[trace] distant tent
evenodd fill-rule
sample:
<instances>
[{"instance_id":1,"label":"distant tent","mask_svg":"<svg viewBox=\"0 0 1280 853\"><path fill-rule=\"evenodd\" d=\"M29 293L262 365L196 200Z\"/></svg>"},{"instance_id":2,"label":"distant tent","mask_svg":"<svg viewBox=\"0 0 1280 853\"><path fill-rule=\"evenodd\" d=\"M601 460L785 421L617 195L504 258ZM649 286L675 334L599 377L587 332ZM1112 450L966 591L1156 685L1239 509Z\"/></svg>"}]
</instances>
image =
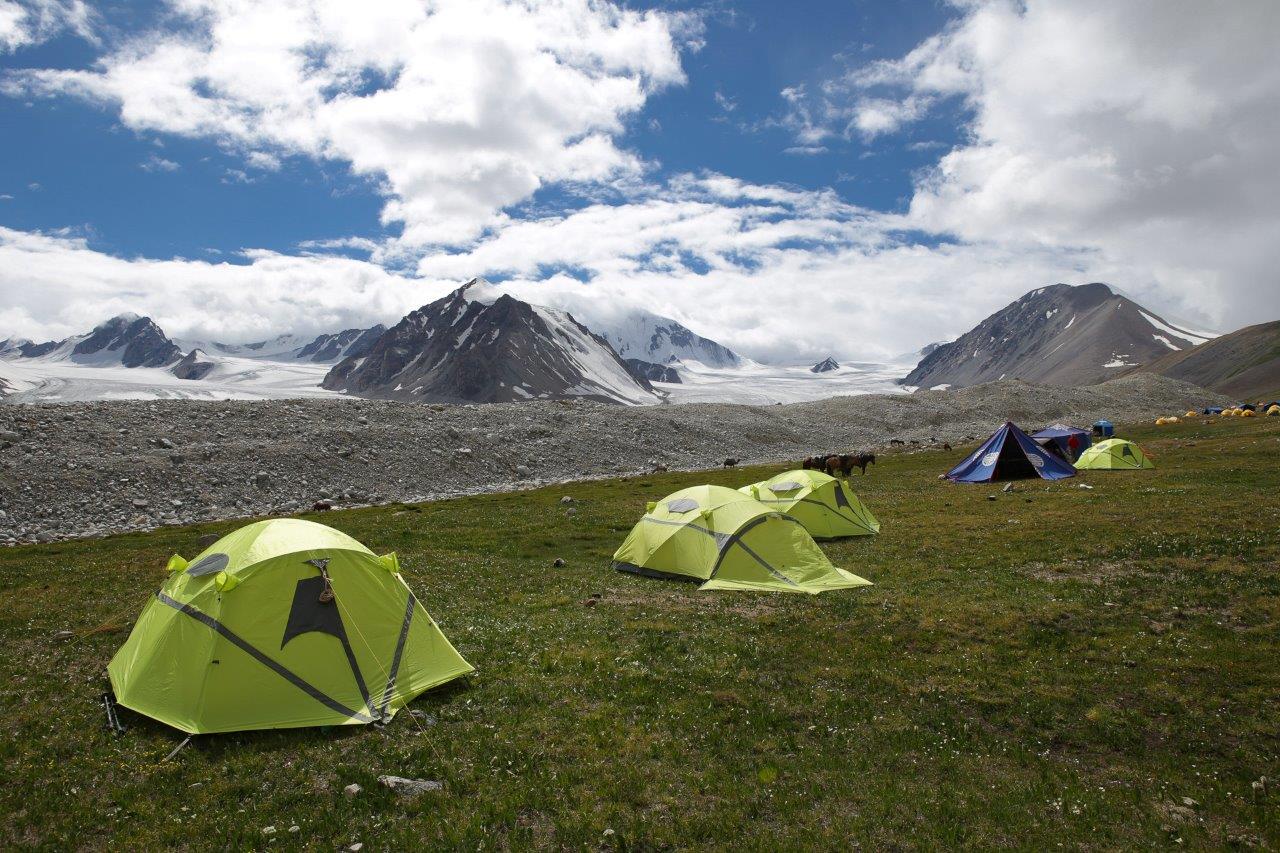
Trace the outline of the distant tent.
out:
<instances>
[{"instance_id":1,"label":"distant tent","mask_svg":"<svg viewBox=\"0 0 1280 853\"><path fill-rule=\"evenodd\" d=\"M725 487L705 485L686 488L650 505L614 555L612 564L617 570L654 577L701 582L700 589L737 589L817 594L827 590L865 586L871 582L832 565L798 519L782 513L742 493Z\"/></svg>"},{"instance_id":2,"label":"distant tent","mask_svg":"<svg viewBox=\"0 0 1280 853\"><path fill-rule=\"evenodd\" d=\"M1108 438L1114 436L1114 425L1108 420L1103 419L1095 422L1092 427L1093 435Z\"/></svg>"},{"instance_id":3,"label":"distant tent","mask_svg":"<svg viewBox=\"0 0 1280 853\"><path fill-rule=\"evenodd\" d=\"M473 670L453 648L401 577L395 553L380 557L349 536L323 525L296 519L276 519L249 524L221 538L191 563L175 555L169 562L169 576L145 606L129 637L107 667L118 703L190 734L384 722L420 693Z\"/></svg>"},{"instance_id":4,"label":"distant tent","mask_svg":"<svg viewBox=\"0 0 1280 853\"><path fill-rule=\"evenodd\" d=\"M954 482L985 482L1038 477L1048 480L1056 480L1074 476L1074 470L1069 464L1043 448L1012 422L1005 422L980 448L944 476Z\"/></svg>"},{"instance_id":5,"label":"distant tent","mask_svg":"<svg viewBox=\"0 0 1280 853\"><path fill-rule=\"evenodd\" d=\"M1127 440L1114 438L1099 443L1086 451L1076 463L1075 468L1083 470L1127 470L1150 469L1155 467L1143 452L1139 446Z\"/></svg>"},{"instance_id":6,"label":"distant tent","mask_svg":"<svg viewBox=\"0 0 1280 853\"><path fill-rule=\"evenodd\" d=\"M793 470L778 475L768 480L743 487L738 490L775 509L797 518L814 538L821 539L868 535L879 533L880 524L852 491L847 481L841 481L822 472L813 470Z\"/></svg>"},{"instance_id":7,"label":"distant tent","mask_svg":"<svg viewBox=\"0 0 1280 853\"><path fill-rule=\"evenodd\" d=\"M1221 415L1224 411L1223 407L1207 407L1203 409L1203 414L1208 415Z\"/></svg>"},{"instance_id":8,"label":"distant tent","mask_svg":"<svg viewBox=\"0 0 1280 853\"><path fill-rule=\"evenodd\" d=\"M1091 445L1092 439L1089 431L1059 423L1041 430L1031 435L1031 438L1052 451L1056 450L1056 455L1068 462L1073 462L1077 456ZM1073 454L1070 445L1070 440L1073 435L1077 440L1077 446Z\"/></svg>"}]
</instances>

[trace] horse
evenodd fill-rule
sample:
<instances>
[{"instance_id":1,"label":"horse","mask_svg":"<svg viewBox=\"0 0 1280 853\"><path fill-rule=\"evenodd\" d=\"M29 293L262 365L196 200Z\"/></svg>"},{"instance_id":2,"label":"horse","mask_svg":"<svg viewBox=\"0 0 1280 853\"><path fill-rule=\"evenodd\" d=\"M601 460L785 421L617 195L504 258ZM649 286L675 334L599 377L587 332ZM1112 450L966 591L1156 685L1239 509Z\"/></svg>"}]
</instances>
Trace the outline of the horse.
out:
<instances>
[{"instance_id":1,"label":"horse","mask_svg":"<svg viewBox=\"0 0 1280 853\"><path fill-rule=\"evenodd\" d=\"M723 463L724 468L736 467L740 460L741 459L735 458L726 458Z\"/></svg>"},{"instance_id":2,"label":"horse","mask_svg":"<svg viewBox=\"0 0 1280 853\"><path fill-rule=\"evenodd\" d=\"M824 460L823 469L829 476L835 476L838 472L841 477L847 477L855 467L860 469L861 473L865 477L867 465L875 463L875 454L842 454L840 455L831 455Z\"/></svg>"}]
</instances>

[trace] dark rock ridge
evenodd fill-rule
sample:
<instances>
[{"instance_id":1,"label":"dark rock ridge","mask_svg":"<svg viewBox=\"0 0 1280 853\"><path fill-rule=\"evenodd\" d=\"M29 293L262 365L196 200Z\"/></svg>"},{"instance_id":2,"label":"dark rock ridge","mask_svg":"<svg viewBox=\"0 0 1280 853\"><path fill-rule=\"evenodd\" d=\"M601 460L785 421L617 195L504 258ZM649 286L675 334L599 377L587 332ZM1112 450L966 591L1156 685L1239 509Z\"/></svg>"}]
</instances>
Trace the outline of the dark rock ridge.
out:
<instances>
[{"instance_id":1,"label":"dark rock ridge","mask_svg":"<svg viewBox=\"0 0 1280 853\"><path fill-rule=\"evenodd\" d=\"M816 373L823 373L838 370L840 366L831 356L827 358L811 367L809 372Z\"/></svg>"},{"instance_id":2,"label":"dark rock ridge","mask_svg":"<svg viewBox=\"0 0 1280 853\"><path fill-rule=\"evenodd\" d=\"M149 317L137 317L133 315L119 315L96 327L88 336L76 343L71 356L93 356L105 352L120 353L120 363L125 367L161 367L169 364L181 357L181 351Z\"/></svg>"},{"instance_id":3,"label":"dark rock ridge","mask_svg":"<svg viewBox=\"0 0 1280 853\"><path fill-rule=\"evenodd\" d=\"M670 365L658 364L634 358L628 358L624 361L631 369L633 373L646 379L651 382L659 382L673 384L681 384L682 380L677 370ZM673 355L671 358L678 364L679 360Z\"/></svg>"},{"instance_id":4,"label":"dark rock ridge","mask_svg":"<svg viewBox=\"0 0 1280 853\"><path fill-rule=\"evenodd\" d=\"M956 388L1007 378L1057 385L1087 385L1105 381L1177 350L1187 350L1208 339L1206 335L1178 328L1099 282L1078 286L1055 284L1031 292L992 315L956 341L941 345L926 356L901 383L926 388L947 385Z\"/></svg>"},{"instance_id":5,"label":"dark rock ridge","mask_svg":"<svg viewBox=\"0 0 1280 853\"><path fill-rule=\"evenodd\" d=\"M1243 399L1254 399L1265 395L1269 401L1280 393L1280 320L1247 327L1211 340L1192 349L1169 353L1139 369L1195 384Z\"/></svg>"},{"instance_id":6,"label":"dark rock ridge","mask_svg":"<svg viewBox=\"0 0 1280 853\"><path fill-rule=\"evenodd\" d=\"M386 330L385 326L378 324L369 329L350 329L335 333L320 335L311 342L297 350L294 354L295 358L317 363L338 360L342 358L358 358L366 354Z\"/></svg>"},{"instance_id":7,"label":"dark rock ridge","mask_svg":"<svg viewBox=\"0 0 1280 853\"><path fill-rule=\"evenodd\" d=\"M201 349L193 349L169 370L177 378L189 380L201 380L214 368L214 363Z\"/></svg>"},{"instance_id":8,"label":"dark rock ridge","mask_svg":"<svg viewBox=\"0 0 1280 853\"><path fill-rule=\"evenodd\" d=\"M490 403L540 399L582 398L608 402L657 402L648 380L635 376L610 345L564 312L531 305L504 294L489 304L469 297L467 290L480 282L474 280L448 295L411 313L379 337L364 356L345 358L326 375L322 388L370 398L421 401Z\"/></svg>"}]
</instances>

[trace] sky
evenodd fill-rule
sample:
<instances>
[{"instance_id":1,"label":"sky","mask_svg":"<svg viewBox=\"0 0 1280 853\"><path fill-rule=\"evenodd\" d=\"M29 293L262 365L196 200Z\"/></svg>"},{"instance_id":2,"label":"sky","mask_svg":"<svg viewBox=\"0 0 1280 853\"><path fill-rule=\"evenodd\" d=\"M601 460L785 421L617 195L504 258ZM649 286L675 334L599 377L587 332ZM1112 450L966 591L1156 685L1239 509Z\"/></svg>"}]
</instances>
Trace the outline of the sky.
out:
<instances>
[{"instance_id":1,"label":"sky","mask_svg":"<svg viewBox=\"0 0 1280 853\"><path fill-rule=\"evenodd\" d=\"M1161 314L1220 331L1280 317L1280 171L1273 162L1280 133L1280 4L1269 0L979 0L611 3L600 0L361 0L107 0L0 0L0 337L63 338L124 310L150 315L174 338L239 342L387 323L480 275L521 297L599 318L637 308L664 315L762 362L803 363L825 358L884 360L957 335L1028 290L1055 282L1106 281Z\"/></svg>"}]
</instances>

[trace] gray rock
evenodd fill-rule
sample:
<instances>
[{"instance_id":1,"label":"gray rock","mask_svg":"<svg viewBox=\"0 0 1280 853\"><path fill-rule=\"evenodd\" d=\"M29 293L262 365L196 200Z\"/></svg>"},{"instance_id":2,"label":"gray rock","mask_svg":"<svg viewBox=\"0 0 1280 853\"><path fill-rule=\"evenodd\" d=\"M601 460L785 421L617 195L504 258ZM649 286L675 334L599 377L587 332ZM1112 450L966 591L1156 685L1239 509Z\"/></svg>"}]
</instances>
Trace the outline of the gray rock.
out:
<instances>
[{"instance_id":1,"label":"gray rock","mask_svg":"<svg viewBox=\"0 0 1280 853\"><path fill-rule=\"evenodd\" d=\"M431 780L413 779L391 775L381 775L377 778L379 783L403 796L415 796L423 793L443 790L443 783Z\"/></svg>"}]
</instances>

